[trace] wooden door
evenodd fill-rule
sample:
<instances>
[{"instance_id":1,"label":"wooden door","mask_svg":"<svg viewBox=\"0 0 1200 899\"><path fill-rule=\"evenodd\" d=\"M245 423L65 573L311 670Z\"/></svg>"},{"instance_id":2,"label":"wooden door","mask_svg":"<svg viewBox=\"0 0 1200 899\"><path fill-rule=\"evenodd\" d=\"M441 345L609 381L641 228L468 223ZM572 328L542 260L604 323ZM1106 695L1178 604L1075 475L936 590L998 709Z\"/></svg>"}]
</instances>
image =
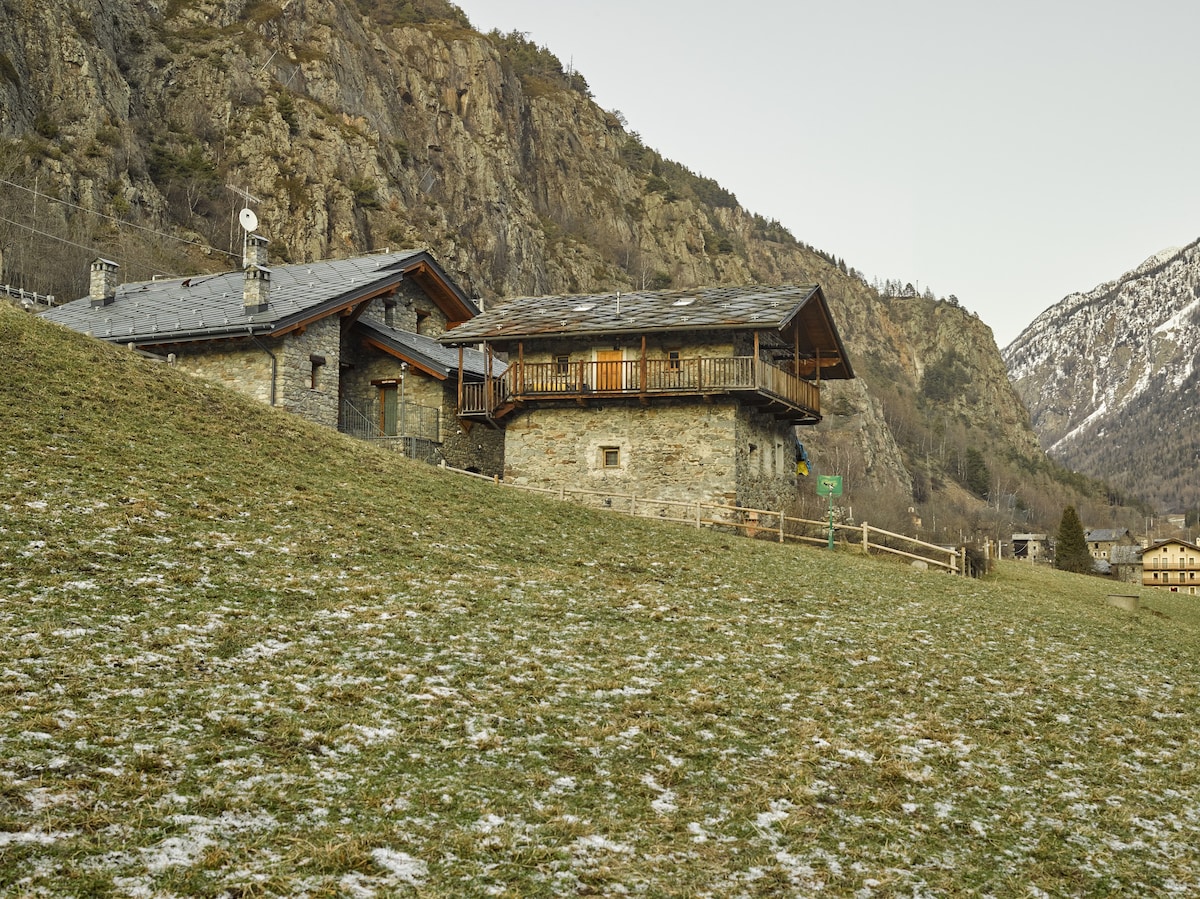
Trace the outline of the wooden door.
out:
<instances>
[{"instance_id":1,"label":"wooden door","mask_svg":"<svg viewBox=\"0 0 1200 899\"><path fill-rule=\"evenodd\" d=\"M380 399L381 403L381 419L380 423L382 435L390 437L398 436L398 390L393 384L381 387Z\"/></svg>"},{"instance_id":2,"label":"wooden door","mask_svg":"<svg viewBox=\"0 0 1200 899\"><path fill-rule=\"evenodd\" d=\"M600 391L617 391L622 389L622 375L623 353L620 349L612 351L596 351L597 368L596 389Z\"/></svg>"}]
</instances>

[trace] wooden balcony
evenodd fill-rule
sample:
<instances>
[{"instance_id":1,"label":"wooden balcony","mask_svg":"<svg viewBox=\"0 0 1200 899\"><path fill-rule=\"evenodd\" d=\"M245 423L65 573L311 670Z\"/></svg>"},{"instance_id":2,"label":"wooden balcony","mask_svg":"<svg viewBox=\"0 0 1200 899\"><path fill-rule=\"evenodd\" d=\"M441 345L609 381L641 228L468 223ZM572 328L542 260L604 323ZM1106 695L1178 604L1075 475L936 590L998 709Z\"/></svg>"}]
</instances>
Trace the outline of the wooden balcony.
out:
<instances>
[{"instance_id":1,"label":"wooden balcony","mask_svg":"<svg viewBox=\"0 0 1200 899\"><path fill-rule=\"evenodd\" d=\"M622 361L579 361L567 363L514 363L498 378L463 384L459 415L465 418L498 419L527 403L573 402L579 404L618 398L638 398L647 403L653 398L734 396L746 404L756 406L779 418L801 423L813 423L820 420L819 385L751 356L683 359L642 359Z\"/></svg>"}]
</instances>

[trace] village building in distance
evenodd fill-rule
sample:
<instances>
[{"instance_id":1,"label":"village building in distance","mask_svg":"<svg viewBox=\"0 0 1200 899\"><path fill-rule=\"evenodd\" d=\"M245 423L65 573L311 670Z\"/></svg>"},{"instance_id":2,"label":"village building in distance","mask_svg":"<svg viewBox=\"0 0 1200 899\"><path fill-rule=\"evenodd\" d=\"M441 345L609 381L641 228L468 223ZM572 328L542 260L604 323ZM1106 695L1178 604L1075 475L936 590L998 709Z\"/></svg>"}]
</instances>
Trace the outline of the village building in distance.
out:
<instances>
[{"instance_id":1,"label":"village building in distance","mask_svg":"<svg viewBox=\"0 0 1200 899\"><path fill-rule=\"evenodd\" d=\"M1110 560L1114 548L1120 546L1124 547L1139 546L1138 542L1128 529L1094 529L1086 533L1085 537L1091 557L1096 560Z\"/></svg>"},{"instance_id":2,"label":"village building in distance","mask_svg":"<svg viewBox=\"0 0 1200 899\"><path fill-rule=\"evenodd\" d=\"M1154 542L1142 551L1142 586L1159 588L1170 592L1196 595L1200 587L1200 546L1179 538L1170 538Z\"/></svg>"},{"instance_id":3,"label":"village building in distance","mask_svg":"<svg viewBox=\"0 0 1200 899\"><path fill-rule=\"evenodd\" d=\"M798 426L821 420L820 381L855 376L819 285L722 287L593 295L527 297L506 301L440 335L446 345L481 347L490 359L504 353L508 367L491 362L482 382L460 376L460 416L505 430L504 479L520 485L631 494L640 498L704 502L762 509L783 508L797 492Z\"/></svg>"}]
</instances>

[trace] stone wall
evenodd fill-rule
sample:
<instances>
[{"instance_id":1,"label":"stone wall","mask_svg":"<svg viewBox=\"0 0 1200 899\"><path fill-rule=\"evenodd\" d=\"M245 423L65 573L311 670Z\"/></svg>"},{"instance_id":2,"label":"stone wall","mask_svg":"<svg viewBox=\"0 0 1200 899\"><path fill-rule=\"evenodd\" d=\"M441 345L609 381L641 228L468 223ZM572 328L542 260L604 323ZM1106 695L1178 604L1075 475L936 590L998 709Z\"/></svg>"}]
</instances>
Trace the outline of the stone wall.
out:
<instances>
[{"instance_id":1,"label":"stone wall","mask_svg":"<svg viewBox=\"0 0 1200 899\"><path fill-rule=\"evenodd\" d=\"M365 414L378 421L380 406L380 387L378 381L390 380L403 383L403 399L406 403L439 409L440 429L444 434L449 413L444 401L444 382L412 367L404 371L400 359L373 349L364 349L351 339L344 360L352 364L342 372L343 395Z\"/></svg>"},{"instance_id":2,"label":"stone wall","mask_svg":"<svg viewBox=\"0 0 1200 899\"><path fill-rule=\"evenodd\" d=\"M612 401L586 407L548 404L521 412L507 423L505 443L505 479L518 483L552 488L567 487L635 494L640 497L708 502L774 510L784 508L796 495L794 427L737 404L732 398L656 400L646 407L635 401ZM668 351L677 350L682 359L725 358L753 353L753 335L698 332L653 336L646 342L648 360L666 360ZM565 355L573 362L591 362L599 350L622 350L626 361L635 362L641 356L641 341L627 339L593 344L567 338L538 341L523 354L525 364L547 363Z\"/></svg>"},{"instance_id":3,"label":"stone wall","mask_svg":"<svg viewBox=\"0 0 1200 899\"><path fill-rule=\"evenodd\" d=\"M505 479L515 484L554 488L565 487L636 494L640 497L733 504L737 499L735 445L737 406L732 400L709 403L674 401L643 406L635 401L580 407L569 405L527 409L508 421L505 436Z\"/></svg>"},{"instance_id":4,"label":"stone wall","mask_svg":"<svg viewBox=\"0 0 1200 899\"><path fill-rule=\"evenodd\" d=\"M341 352L341 317L335 315L313 322L301 333L292 333L281 339L281 347L276 353L279 361L277 379L279 387L276 404L288 411L301 415L311 421L336 429L338 425L339 387ZM322 365L314 365L313 356L325 360Z\"/></svg>"},{"instance_id":5,"label":"stone wall","mask_svg":"<svg viewBox=\"0 0 1200 899\"><path fill-rule=\"evenodd\" d=\"M328 427L336 428L338 424L338 387L341 346L340 317L333 316L311 324L302 334L291 334L281 338L243 339L173 347L177 367L181 370L222 384L266 404L271 404ZM314 388L314 356L325 360L323 365L316 365L316 384Z\"/></svg>"},{"instance_id":6,"label":"stone wall","mask_svg":"<svg viewBox=\"0 0 1200 899\"><path fill-rule=\"evenodd\" d=\"M479 422L467 424L457 419L457 384L451 380L444 383L443 445L442 453L447 465L492 476L504 477L506 443L506 431L502 428L493 428Z\"/></svg>"},{"instance_id":7,"label":"stone wall","mask_svg":"<svg viewBox=\"0 0 1200 899\"><path fill-rule=\"evenodd\" d=\"M403 376L405 402L439 410L439 436L442 457L449 466L496 476L503 475L504 432L478 424L467 428L457 419L457 377L441 381L410 366ZM358 340L348 339L343 348L342 392L345 397L374 422L380 421L380 386L376 382L383 380L401 381L401 360L376 350L362 347ZM398 329L416 330L418 310L430 312L421 322L422 333L433 337L445 330L445 315L414 285L405 285L412 293L406 306L403 295L399 300L375 300L362 315L363 319L385 326L389 325L387 303L393 304L390 314L390 325Z\"/></svg>"},{"instance_id":8,"label":"stone wall","mask_svg":"<svg viewBox=\"0 0 1200 899\"><path fill-rule=\"evenodd\" d=\"M797 477L795 471L795 428L789 423L747 408L741 408L738 412L736 426L737 486L737 504L750 508L774 510L784 509L797 495Z\"/></svg>"},{"instance_id":9,"label":"stone wall","mask_svg":"<svg viewBox=\"0 0 1200 899\"><path fill-rule=\"evenodd\" d=\"M433 300L414 282L403 281L398 284L395 296L374 299L359 318L379 325L435 338L446 331L447 325L446 316Z\"/></svg>"},{"instance_id":10,"label":"stone wall","mask_svg":"<svg viewBox=\"0 0 1200 899\"><path fill-rule=\"evenodd\" d=\"M374 423L380 422L380 386L372 381L404 380L403 400L410 405L439 410L437 440L442 443L441 454L448 465L496 476L503 475L505 432L478 424L468 429L457 419L457 384L454 377L442 381L411 366L403 372L401 360L376 350L362 347L358 339L342 338L341 316L331 316L311 324L302 332L275 339L221 341L174 349L179 369L215 381L266 404L271 404L328 427L338 428L342 397L349 400ZM416 285L407 284L396 300L373 300L361 317L382 325L390 321L395 328L414 331L421 311L421 333L434 336L445 331L446 317ZM326 360L317 369L313 387L314 356ZM411 427L416 436L430 436Z\"/></svg>"},{"instance_id":11,"label":"stone wall","mask_svg":"<svg viewBox=\"0 0 1200 899\"><path fill-rule=\"evenodd\" d=\"M269 405L272 401L272 373L279 357L280 341L264 341L260 344L248 339L208 344L183 345L172 349L176 357L176 366L184 372L220 383L242 394Z\"/></svg>"}]
</instances>

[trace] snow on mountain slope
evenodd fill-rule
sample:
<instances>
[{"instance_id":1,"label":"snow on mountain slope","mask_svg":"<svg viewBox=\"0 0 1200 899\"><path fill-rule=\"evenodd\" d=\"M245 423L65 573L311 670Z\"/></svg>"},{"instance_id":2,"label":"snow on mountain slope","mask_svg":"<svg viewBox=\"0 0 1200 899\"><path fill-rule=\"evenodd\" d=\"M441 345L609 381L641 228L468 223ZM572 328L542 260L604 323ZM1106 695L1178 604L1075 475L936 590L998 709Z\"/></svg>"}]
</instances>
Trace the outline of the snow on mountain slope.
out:
<instances>
[{"instance_id":1,"label":"snow on mountain slope","mask_svg":"<svg viewBox=\"0 0 1200 899\"><path fill-rule=\"evenodd\" d=\"M1199 240L1183 248L1157 253L1133 270L1090 291L1072 294L1041 314L1003 352L1010 378L1029 410L1033 427L1047 450L1073 468L1101 477L1132 494L1161 506L1191 508L1200 501L1200 437L1196 426L1200 416L1200 244Z\"/></svg>"}]
</instances>

